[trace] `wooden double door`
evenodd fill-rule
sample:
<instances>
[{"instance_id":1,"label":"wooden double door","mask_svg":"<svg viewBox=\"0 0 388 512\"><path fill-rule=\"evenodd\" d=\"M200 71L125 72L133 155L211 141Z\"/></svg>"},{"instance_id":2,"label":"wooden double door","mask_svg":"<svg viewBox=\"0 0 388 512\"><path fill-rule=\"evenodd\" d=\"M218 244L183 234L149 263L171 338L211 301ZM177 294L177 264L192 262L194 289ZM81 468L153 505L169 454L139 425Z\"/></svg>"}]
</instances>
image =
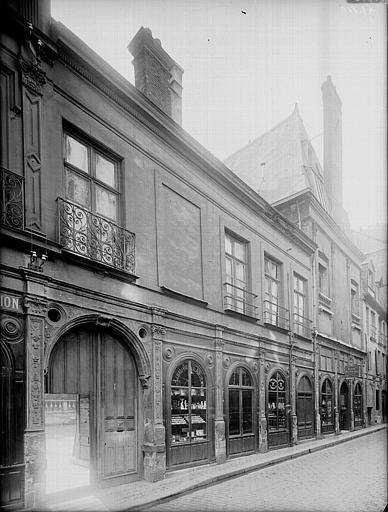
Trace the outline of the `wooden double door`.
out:
<instances>
[{"instance_id":1,"label":"wooden double door","mask_svg":"<svg viewBox=\"0 0 388 512\"><path fill-rule=\"evenodd\" d=\"M90 480L92 484L105 485L123 483L137 478L138 470L138 458L137 377L135 365L129 350L107 331L93 329L73 331L63 337L57 344L50 358L46 382L46 393L57 395L77 395L77 431L73 456L89 464L90 470Z\"/></svg>"}]
</instances>

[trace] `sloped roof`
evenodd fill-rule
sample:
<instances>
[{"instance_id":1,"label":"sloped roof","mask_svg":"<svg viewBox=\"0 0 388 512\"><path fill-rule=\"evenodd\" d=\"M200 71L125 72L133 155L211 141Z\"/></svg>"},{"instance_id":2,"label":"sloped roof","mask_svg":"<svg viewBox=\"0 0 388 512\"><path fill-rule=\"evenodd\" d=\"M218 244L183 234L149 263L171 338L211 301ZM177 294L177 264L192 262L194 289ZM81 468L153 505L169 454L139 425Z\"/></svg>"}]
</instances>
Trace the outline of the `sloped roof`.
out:
<instances>
[{"instance_id":1,"label":"sloped roof","mask_svg":"<svg viewBox=\"0 0 388 512\"><path fill-rule=\"evenodd\" d=\"M230 156L225 160L225 164L250 186L270 203L274 204L307 190L311 191L324 208L328 210L328 203L324 185L322 168L307 134L296 103L292 114L270 130Z\"/></svg>"}]
</instances>

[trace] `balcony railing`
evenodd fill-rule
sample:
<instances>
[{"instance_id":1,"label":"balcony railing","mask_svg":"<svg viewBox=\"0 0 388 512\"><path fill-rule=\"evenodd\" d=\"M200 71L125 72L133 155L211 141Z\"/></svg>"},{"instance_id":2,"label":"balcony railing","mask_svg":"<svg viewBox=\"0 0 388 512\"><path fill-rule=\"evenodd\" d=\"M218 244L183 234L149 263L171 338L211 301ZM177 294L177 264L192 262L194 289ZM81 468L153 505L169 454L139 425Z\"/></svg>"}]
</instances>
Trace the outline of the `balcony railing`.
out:
<instances>
[{"instance_id":1,"label":"balcony railing","mask_svg":"<svg viewBox=\"0 0 388 512\"><path fill-rule=\"evenodd\" d=\"M264 323L265 323L284 329L289 330L289 310L286 308L279 306L279 305L268 300L264 300Z\"/></svg>"},{"instance_id":2,"label":"balcony railing","mask_svg":"<svg viewBox=\"0 0 388 512\"><path fill-rule=\"evenodd\" d=\"M134 273L135 269L135 235L111 221L93 213L69 201L58 197L59 219L59 241L63 248L78 255L123 271Z\"/></svg>"},{"instance_id":3,"label":"balcony railing","mask_svg":"<svg viewBox=\"0 0 388 512\"><path fill-rule=\"evenodd\" d=\"M24 187L23 185L24 181L23 177L12 172L5 168L1 167L0 180L0 224L11 228L22 229L24 228L24 198L23 193Z\"/></svg>"},{"instance_id":4,"label":"balcony railing","mask_svg":"<svg viewBox=\"0 0 388 512\"><path fill-rule=\"evenodd\" d=\"M379 334L379 338L378 340L380 345L383 347L387 345L387 335L382 333Z\"/></svg>"},{"instance_id":5,"label":"balcony railing","mask_svg":"<svg viewBox=\"0 0 388 512\"><path fill-rule=\"evenodd\" d=\"M237 286L227 282L224 285L224 307L225 309L256 318L256 307L254 304L254 300L257 296L249 292L243 288Z\"/></svg>"},{"instance_id":6,"label":"balcony railing","mask_svg":"<svg viewBox=\"0 0 388 512\"><path fill-rule=\"evenodd\" d=\"M293 316L293 325L294 333L298 335L302 336L306 338L312 338L312 321L309 319L301 315L294 313Z\"/></svg>"}]
</instances>

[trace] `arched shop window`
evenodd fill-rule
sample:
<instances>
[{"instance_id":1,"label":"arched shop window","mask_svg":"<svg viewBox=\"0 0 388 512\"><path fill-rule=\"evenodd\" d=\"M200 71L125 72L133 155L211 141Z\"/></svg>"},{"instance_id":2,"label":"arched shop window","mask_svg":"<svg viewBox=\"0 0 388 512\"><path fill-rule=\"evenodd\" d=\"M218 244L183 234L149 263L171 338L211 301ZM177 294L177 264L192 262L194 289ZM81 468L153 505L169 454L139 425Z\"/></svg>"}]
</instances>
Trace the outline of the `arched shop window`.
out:
<instances>
[{"instance_id":1,"label":"arched shop window","mask_svg":"<svg viewBox=\"0 0 388 512\"><path fill-rule=\"evenodd\" d=\"M322 385L321 392L320 408L321 424L321 429L322 433L328 432L333 430L334 426L333 415L333 402L332 385L329 379L325 379Z\"/></svg>"},{"instance_id":2,"label":"arched shop window","mask_svg":"<svg viewBox=\"0 0 388 512\"><path fill-rule=\"evenodd\" d=\"M300 380L298 385L297 400L297 410L298 432L298 437L307 437L313 435L313 412L312 387L311 382L307 376L303 376Z\"/></svg>"},{"instance_id":3,"label":"arched shop window","mask_svg":"<svg viewBox=\"0 0 388 512\"><path fill-rule=\"evenodd\" d=\"M193 360L187 360L177 367L173 375L171 383L171 438L172 444L185 443L191 443L205 440L207 436L207 407L206 378L203 370L199 364Z\"/></svg>"},{"instance_id":4,"label":"arched shop window","mask_svg":"<svg viewBox=\"0 0 388 512\"><path fill-rule=\"evenodd\" d=\"M360 426L362 423L362 389L360 383L357 383L354 389L353 404L353 409L355 426Z\"/></svg>"},{"instance_id":5,"label":"arched shop window","mask_svg":"<svg viewBox=\"0 0 388 512\"><path fill-rule=\"evenodd\" d=\"M253 388L251 376L246 369L242 367L237 367L231 375L229 382L229 436L248 434L253 432Z\"/></svg>"},{"instance_id":6,"label":"arched shop window","mask_svg":"<svg viewBox=\"0 0 388 512\"><path fill-rule=\"evenodd\" d=\"M285 405L286 399L286 392L285 379L280 372L276 372L270 379L268 385L268 399L267 403L268 421L268 426L269 430L281 430L286 428L286 409Z\"/></svg>"}]
</instances>

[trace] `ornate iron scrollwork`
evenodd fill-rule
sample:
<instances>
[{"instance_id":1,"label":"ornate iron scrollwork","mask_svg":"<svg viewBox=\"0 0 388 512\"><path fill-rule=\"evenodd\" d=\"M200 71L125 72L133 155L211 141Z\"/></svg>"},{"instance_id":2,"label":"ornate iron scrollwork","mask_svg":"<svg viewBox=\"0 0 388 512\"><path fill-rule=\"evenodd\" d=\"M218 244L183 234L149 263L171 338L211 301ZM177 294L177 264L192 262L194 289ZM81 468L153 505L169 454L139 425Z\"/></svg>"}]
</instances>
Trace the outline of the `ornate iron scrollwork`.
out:
<instances>
[{"instance_id":1,"label":"ornate iron scrollwork","mask_svg":"<svg viewBox=\"0 0 388 512\"><path fill-rule=\"evenodd\" d=\"M23 181L23 177L16 174L4 168L1 168L0 181L0 223L5 226L20 229L24 229Z\"/></svg>"},{"instance_id":2,"label":"ornate iron scrollwork","mask_svg":"<svg viewBox=\"0 0 388 512\"><path fill-rule=\"evenodd\" d=\"M65 249L82 256L89 258L93 260L130 273L134 273L135 269L135 234L134 234L110 221L87 210L73 203L60 198L58 199L59 209L60 242Z\"/></svg>"}]
</instances>

